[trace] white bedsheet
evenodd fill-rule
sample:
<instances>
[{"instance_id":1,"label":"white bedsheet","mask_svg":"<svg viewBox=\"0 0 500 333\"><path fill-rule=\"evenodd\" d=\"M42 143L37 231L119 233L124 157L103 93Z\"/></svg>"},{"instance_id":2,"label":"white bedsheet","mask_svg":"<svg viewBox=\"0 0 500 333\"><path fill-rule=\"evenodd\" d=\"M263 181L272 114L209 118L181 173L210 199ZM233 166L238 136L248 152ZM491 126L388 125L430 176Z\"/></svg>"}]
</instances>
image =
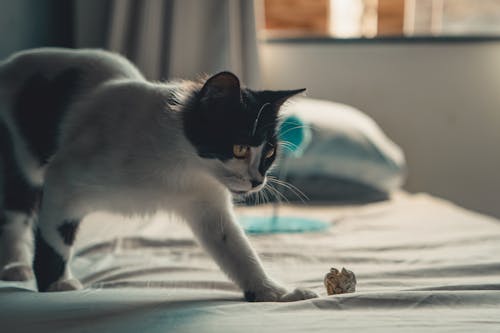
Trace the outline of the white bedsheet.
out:
<instances>
[{"instance_id":1,"label":"white bedsheet","mask_svg":"<svg viewBox=\"0 0 500 333\"><path fill-rule=\"evenodd\" d=\"M140 223L106 215L94 215L86 220L78 236L76 257L72 264L75 275L82 280L87 288L78 292L34 293L34 283L16 283L0 282L0 332L274 332L341 331L398 332L405 331L500 332L500 222L426 195L397 194L392 201L356 207L298 206L283 207L280 213L322 218L332 223L332 228L322 233L255 236L251 239L271 274L288 285L310 287L321 295L318 299L292 303L245 303L242 296L194 242L188 230L177 222L165 223L166 215ZM344 266L356 273L358 284L355 294L327 296L323 284L323 276L331 266L339 268ZM269 214L270 207L240 209L240 214Z\"/></svg>"}]
</instances>

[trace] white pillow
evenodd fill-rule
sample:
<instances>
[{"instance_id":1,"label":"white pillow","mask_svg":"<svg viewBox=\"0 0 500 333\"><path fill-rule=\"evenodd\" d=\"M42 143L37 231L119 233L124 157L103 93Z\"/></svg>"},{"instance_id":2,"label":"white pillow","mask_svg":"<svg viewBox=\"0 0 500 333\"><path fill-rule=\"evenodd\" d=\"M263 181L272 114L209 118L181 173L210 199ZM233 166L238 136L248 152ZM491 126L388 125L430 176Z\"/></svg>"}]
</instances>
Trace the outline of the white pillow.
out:
<instances>
[{"instance_id":1,"label":"white pillow","mask_svg":"<svg viewBox=\"0 0 500 333\"><path fill-rule=\"evenodd\" d=\"M406 171L406 165L404 155L401 149L387 137L373 119L355 108L342 104L327 101L304 98L296 98L284 108L284 115L295 115L311 128L311 141L301 157L288 157L279 168L286 172L287 177L294 179L313 177L324 177L332 179L340 179L366 185L382 192L389 192L401 186L404 182Z\"/></svg>"}]
</instances>

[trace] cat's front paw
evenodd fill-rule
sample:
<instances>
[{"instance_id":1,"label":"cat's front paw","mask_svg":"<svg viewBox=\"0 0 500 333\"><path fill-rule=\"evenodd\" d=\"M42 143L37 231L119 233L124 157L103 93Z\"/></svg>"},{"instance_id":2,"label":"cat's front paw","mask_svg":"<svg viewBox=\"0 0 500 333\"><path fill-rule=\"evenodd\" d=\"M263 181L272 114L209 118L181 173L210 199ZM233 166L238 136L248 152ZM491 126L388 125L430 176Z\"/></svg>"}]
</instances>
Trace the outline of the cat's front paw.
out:
<instances>
[{"instance_id":1,"label":"cat's front paw","mask_svg":"<svg viewBox=\"0 0 500 333\"><path fill-rule=\"evenodd\" d=\"M291 302L309 299L318 297L318 295L312 291L304 288L297 288L292 291L282 295L279 301L282 302Z\"/></svg>"},{"instance_id":2,"label":"cat's front paw","mask_svg":"<svg viewBox=\"0 0 500 333\"><path fill-rule=\"evenodd\" d=\"M81 283L76 279L66 279L68 280L63 280L55 282L52 284L50 286L47 290L49 292L70 291L83 289L83 287Z\"/></svg>"},{"instance_id":3,"label":"cat's front paw","mask_svg":"<svg viewBox=\"0 0 500 333\"><path fill-rule=\"evenodd\" d=\"M301 288L297 288L293 291L289 291L282 287L276 286L272 288L266 288L261 290L255 291L245 291L244 295L246 300L250 302L290 302L309 299L318 297L318 295L310 290Z\"/></svg>"}]
</instances>

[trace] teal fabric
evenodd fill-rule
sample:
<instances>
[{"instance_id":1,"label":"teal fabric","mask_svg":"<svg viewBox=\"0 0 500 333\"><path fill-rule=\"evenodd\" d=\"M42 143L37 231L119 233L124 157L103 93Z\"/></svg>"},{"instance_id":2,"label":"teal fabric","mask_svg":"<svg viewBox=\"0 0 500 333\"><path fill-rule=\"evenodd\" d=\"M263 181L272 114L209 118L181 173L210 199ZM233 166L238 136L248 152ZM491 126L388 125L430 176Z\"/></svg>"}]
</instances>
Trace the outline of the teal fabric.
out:
<instances>
[{"instance_id":1,"label":"teal fabric","mask_svg":"<svg viewBox=\"0 0 500 333\"><path fill-rule=\"evenodd\" d=\"M319 232L328 228L329 224L320 220L312 219L303 217L287 216L239 216L239 222L247 234L264 234L287 233Z\"/></svg>"}]
</instances>

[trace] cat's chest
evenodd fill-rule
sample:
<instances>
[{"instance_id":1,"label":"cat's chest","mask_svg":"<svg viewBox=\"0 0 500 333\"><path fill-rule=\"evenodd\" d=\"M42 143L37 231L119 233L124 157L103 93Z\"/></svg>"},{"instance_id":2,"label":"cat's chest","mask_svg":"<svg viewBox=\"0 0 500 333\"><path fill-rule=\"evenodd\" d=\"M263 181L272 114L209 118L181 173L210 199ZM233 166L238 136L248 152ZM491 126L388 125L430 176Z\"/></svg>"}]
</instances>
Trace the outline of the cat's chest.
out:
<instances>
[{"instance_id":1,"label":"cat's chest","mask_svg":"<svg viewBox=\"0 0 500 333\"><path fill-rule=\"evenodd\" d=\"M103 199L112 211L133 215L137 214L144 215L154 214L158 211L171 211L185 205L200 195L206 196L220 191L220 184L208 174L198 169L187 166L181 167L177 166L153 173L148 175L145 173L140 177L133 177L130 179L124 179L109 185L108 195Z\"/></svg>"}]
</instances>

